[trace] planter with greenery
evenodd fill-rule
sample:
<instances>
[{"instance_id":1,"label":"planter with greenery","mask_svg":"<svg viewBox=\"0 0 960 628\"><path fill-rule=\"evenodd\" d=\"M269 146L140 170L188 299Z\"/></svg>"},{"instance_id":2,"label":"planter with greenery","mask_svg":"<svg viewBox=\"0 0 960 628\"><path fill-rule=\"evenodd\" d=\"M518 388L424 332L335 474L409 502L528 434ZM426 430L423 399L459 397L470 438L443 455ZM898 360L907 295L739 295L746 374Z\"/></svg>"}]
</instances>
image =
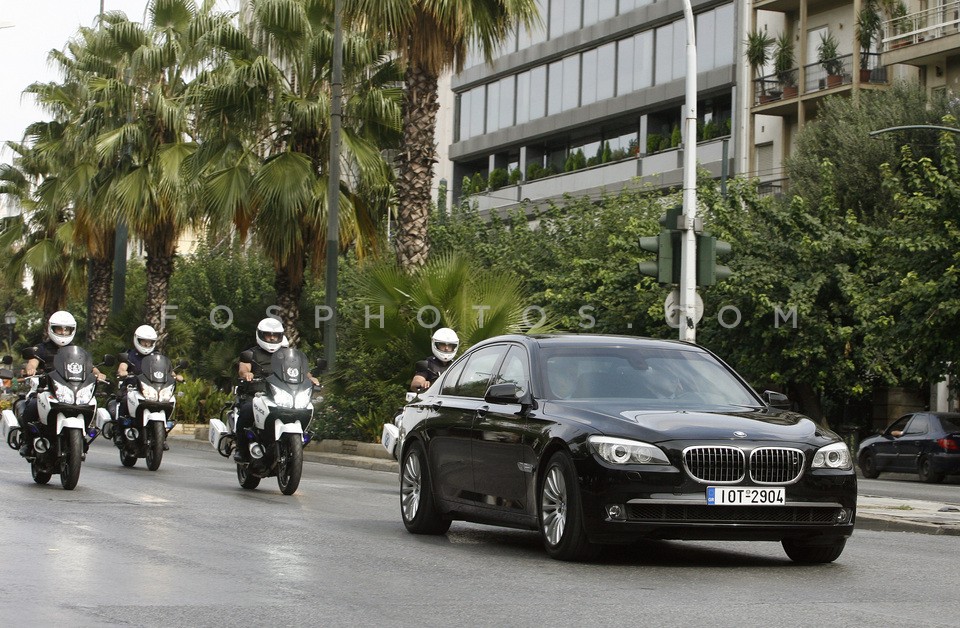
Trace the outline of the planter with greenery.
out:
<instances>
[{"instance_id":1,"label":"planter with greenery","mask_svg":"<svg viewBox=\"0 0 960 628\"><path fill-rule=\"evenodd\" d=\"M839 41L831 34L821 34L821 42L818 48L818 60L827 75L826 85L828 88L835 87L841 84L842 80L843 64L838 55Z\"/></svg>"},{"instance_id":2,"label":"planter with greenery","mask_svg":"<svg viewBox=\"0 0 960 628\"><path fill-rule=\"evenodd\" d=\"M877 0L867 0L858 13L856 23L856 37L859 44L860 54L859 64L860 68L860 83L869 82L871 77L870 59L875 45L880 41L882 25L882 17L877 5Z\"/></svg>"},{"instance_id":3,"label":"planter with greenery","mask_svg":"<svg viewBox=\"0 0 960 628\"><path fill-rule=\"evenodd\" d=\"M770 59L770 52L771 48L774 44L774 40L770 37L766 31L753 31L748 36L746 42L746 58L753 72L758 86L761 97L767 97L766 83L760 74L763 68Z\"/></svg>"},{"instance_id":4,"label":"planter with greenery","mask_svg":"<svg viewBox=\"0 0 960 628\"><path fill-rule=\"evenodd\" d=\"M783 98L795 97L798 92L793 38L784 30L776 39L773 55L774 70L783 92Z\"/></svg>"}]
</instances>

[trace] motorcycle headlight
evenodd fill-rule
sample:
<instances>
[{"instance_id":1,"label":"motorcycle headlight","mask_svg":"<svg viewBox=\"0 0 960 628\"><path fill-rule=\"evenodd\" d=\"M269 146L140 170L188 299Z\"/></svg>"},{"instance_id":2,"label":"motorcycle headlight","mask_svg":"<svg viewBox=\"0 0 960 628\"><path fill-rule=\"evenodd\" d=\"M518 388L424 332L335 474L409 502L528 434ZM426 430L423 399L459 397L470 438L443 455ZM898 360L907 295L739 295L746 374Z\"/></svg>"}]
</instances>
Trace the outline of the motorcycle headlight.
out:
<instances>
[{"instance_id":1,"label":"motorcycle headlight","mask_svg":"<svg viewBox=\"0 0 960 628\"><path fill-rule=\"evenodd\" d=\"M140 388L141 393L146 400L154 402L158 400L158 391L151 386L145 385L141 385Z\"/></svg>"},{"instance_id":2,"label":"motorcycle headlight","mask_svg":"<svg viewBox=\"0 0 960 628\"><path fill-rule=\"evenodd\" d=\"M312 394L312 388L308 388L297 393L295 399L294 408L299 409L305 409L310 407L311 398Z\"/></svg>"},{"instance_id":3,"label":"motorcycle headlight","mask_svg":"<svg viewBox=\"0 0 960 628\"><path fill-rule=\"evenodd\" d=\"M75 397L73 391L66 387L58 385L54 385L56 395L57 399L60 403L69 404L74 404Z\"/></svg>"},{"instance_id":4,"label":"motorcycle headlight","mask_svg":"<svg viewBox=\"0 0 960 628\"><path fill-rule=\"evenodd\" d=\"M80 405L84 405L89 403L93 397L95 388L95 382L78 390L76 394L76 404Z\"/></svg>"},{"instance_id":5,"label":"motorcycle headlight","mask_svg":"<svg viewBox=\"0 0 960 628\"><path fill-rule=\"evenodd\" d=\"M294 408L294 399L292 395L286 391L276 386L271 385L273 393L273 399L277 406L285 408Z\"/></svg>"},{"instance_id":6,"label":"motorcycle headlight","mask_svg":"<svg viewBox=\"0 0 960 628\"><path fill-rule=\"evenodd\" d=\"M589 436L588 442L593 452L607 462L620 465L629 464L658 464L665 465L670 464L665 454L657 446L638 441L601 436Z\"/></svg>"},{"instance_id":7,"label":"motorcycle headlight","mask_svg":"<svg viewBox=\"0 0 960 628\"><path fill-rule=\"evenodd\" d=\"M849 470L852 469L852 457L846 444L842 442L837 442L819 449L814 456L812 464L812 468L823 468Z\"/></svg>"},{"instance_id":8,"label":"motorcycle headlight","mask_svg":"<svg viewBox=\"0 0 960 628\"><path fill-rule=\"evenodd\" d=\"M174 390L175 386L171 384L171 385L161 389L159 392L158 399L159 402L170 402L173 398Z\"/></svg>"}]
</instances>

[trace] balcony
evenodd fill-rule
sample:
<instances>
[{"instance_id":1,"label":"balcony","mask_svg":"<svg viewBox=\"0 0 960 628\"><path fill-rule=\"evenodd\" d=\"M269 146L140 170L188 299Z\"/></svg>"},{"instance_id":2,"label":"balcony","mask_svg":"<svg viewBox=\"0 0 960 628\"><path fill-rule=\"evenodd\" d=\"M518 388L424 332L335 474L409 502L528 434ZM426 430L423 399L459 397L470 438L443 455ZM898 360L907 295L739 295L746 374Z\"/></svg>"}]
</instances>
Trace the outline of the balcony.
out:
<instances>
[{"instance_id":1,"label":"balcony","mask_svg":"<svg viewBox=\"0 0 960 628\"><path fill-rule=\"evenodd\" d=\"M885 65L906 64L919 66L940 61L951 54L960 53L960 0L956 0L946 4L883 22L881 48Z\"/></svg>"},{"instance_id":2,"label":"balcony","mask_svg":"<svg viewBox=\"0 0 960 628\"><path fill-rule=\"evenodd\" d=\"M862 53L855 58L853 54L837 57L831 64L832 73L828 73L822 64L818 62L804 66L804 78L802 89L797 89L797 69L792 70L787 81L781 80L775 73L754 80L754 107L758 113L773 115L782 115L793 111L798 98L851 85L854 77L854 62L858 62L859 84L887 84L887 67L881 64L881 55L874 53Z\"/></svg>"}]
</instances>

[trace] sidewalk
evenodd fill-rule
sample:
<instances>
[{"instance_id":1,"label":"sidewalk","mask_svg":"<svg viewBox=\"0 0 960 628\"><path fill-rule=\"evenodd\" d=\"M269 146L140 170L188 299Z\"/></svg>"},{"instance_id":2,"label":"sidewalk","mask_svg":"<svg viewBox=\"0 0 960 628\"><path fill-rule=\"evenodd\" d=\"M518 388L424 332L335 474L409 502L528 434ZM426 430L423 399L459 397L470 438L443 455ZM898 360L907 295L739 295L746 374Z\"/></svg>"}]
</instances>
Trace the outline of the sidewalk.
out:
<instances>
[{"instance_id":1,"label":"sidewalk","mask_svg":"<svg viewBox=\"0 0 960 628\"><path fill-rule=\"evenodd\" d=\"M855 528L863 530L909 532L941 535L960 536L960 506L915 500L859 496ZM380 444L325 440L308 444L304 451L304 460L318 463L395 473L399 472L399 465ZM206 430L198 427L195 435L172 432L169 439L171 446L207 451L216 455L206 438Z\"/></svg>"}]
</instances>

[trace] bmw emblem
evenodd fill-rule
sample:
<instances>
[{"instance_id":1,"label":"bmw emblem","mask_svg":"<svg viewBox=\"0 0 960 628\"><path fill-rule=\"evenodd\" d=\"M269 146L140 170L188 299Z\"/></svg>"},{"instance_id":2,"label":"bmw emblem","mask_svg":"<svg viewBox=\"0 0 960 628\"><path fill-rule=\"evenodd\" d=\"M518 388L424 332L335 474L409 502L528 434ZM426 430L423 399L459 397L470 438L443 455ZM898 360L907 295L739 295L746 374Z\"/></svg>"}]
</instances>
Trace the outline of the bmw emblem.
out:
<instances>
[{"instance_id":1,"label":"bmw emblem","mask_svg":"<svg viewBox=\"0 0 960 628\"><path fill-rule=\"evenodd\" d=\"M733 432L734 437L739 438L746 438L747 436L746 432L741 431L737 431Z\"/></svg>"}]
</instances>

